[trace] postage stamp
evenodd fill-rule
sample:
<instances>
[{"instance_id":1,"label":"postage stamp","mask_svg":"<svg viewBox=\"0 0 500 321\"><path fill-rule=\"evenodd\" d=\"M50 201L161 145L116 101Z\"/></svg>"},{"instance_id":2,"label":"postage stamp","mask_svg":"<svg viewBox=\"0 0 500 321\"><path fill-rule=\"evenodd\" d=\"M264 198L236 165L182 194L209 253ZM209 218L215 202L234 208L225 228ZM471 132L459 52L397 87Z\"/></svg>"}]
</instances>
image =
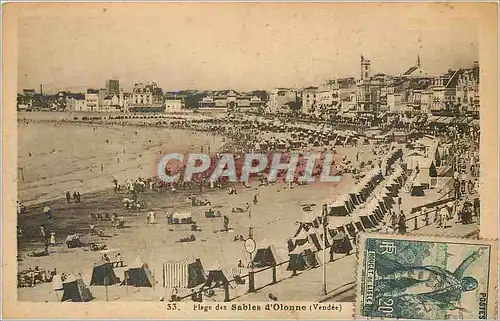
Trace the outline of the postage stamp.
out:
<instances>
[{"instance_id":1,"label":"postage stamp","mask_svg":"<svg viewBox=\"0 0 500 321\"><path fill-rule=\"evenodd\" d=\"M373 235L361 235L359 251L356 317L379 318L434 319L488 319L496 316L497 291L496 287L497 273L497 243L492 241L453 239L408 237Z\"/></svg>"},{"instance_id":2,"label":"postage stamp","mask_svg":"<svg viewBox=\"0 0 500 321\"><path fill-rule=\"evenodd\" d=\"M31 319L37 318L120 319L341 319L353 318L357 287L357 249L360 232L498 240L497 75L497 3L320 3L208 2L122 3L118 1L83 3L34 3L0 0L2 20L2 232L2 318ZM361 311L363 316L444 318L452 311L471 317L492 316L492 292L487 266L495 263L489 243L460 245L424 242L405 252L398 240L380 275L373 270L362 278L371 294ZM464 259L468 266L460 277L453 274ZM376 241L365 258L373 261L378 246ZM376 299L393 300L390 307L376 305ZM407 290L425 294L416 298L407 295ZM424 282L409 272L421 272ZM436 254L449 253L437 263Z\"/></svg>"}]
</instances>

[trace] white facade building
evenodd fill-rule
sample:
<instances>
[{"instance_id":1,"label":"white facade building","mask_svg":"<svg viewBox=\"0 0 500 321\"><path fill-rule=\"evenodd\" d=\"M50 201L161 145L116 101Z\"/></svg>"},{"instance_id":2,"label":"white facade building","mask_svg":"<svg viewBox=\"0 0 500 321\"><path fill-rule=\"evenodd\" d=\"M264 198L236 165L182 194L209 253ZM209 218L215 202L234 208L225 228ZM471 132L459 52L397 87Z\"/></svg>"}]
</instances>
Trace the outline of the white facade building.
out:
<instances>
[{"instance_id":1,"label":"white facade building","mask_svg":"<svg viewBox=\"0 0 500 321\"><path fill-rule=\"evenodd\" d=\"M85 95L85 111L92 112L98 112L99 110L99 91L88 90L86 94Z\"/></svg>"},{"instance_id":2,"label":"white facade building","mask_svg":"<svg viewBox=\"0 0 500 321\"><path fill-rule=\"evenodd\" d=\"M183 103L182 99L172 98L166 98L165 101L165 112L168 113L176 113L181 112L183 107Z\"/></svg>"}]
</instances>

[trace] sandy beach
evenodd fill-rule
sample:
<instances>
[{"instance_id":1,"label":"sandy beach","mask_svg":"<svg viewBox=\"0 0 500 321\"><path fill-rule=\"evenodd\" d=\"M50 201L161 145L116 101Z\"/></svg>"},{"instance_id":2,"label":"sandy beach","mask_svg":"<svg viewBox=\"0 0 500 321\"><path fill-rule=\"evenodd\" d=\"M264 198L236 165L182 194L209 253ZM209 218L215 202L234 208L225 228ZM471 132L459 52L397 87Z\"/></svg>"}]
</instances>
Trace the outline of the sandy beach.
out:
<instances>
[{"instance_id":1,"label":"sandy beach","mask_svg":"<svg viewBox=\"0 0 500 321\"><path fill-rule=\"evenodd\" d=\"M243 207L259 192L259 202L252 207L252 224L257 245L274 244L285 261L287 257L286 239L292 237L297 229L297 222L306 215L301 206L306 203L316 204L312 211L320 213L322 204L331 202L337 195L347 192L353 185L352 175L344 175L339 183L318 183L286 189L284 184L278 183L267 186L246 188L241 185L236 187L238 194L229 196L225 189L206 189L199 197L210 199L213 208L230 217L230 232L218 232L223 226L222 218L205 219L204 214L208 207L194 207L187 201L188 191L181 191L175 194L169 193L147 192L142 196L156 213L157 224L146 224L146 212L135 214L124 210L121 201L127 194L115 194L112 190L112 180L115 176L119 181L154 175L156 159L161 152L183 152L209 145L216 151L223 138L182 130L151 128L139 128L132 126L96 126L72 124L31 123L27 124L19 122L19 163L25 170L25 183L20 182L19 191L20 198L28 205L28 211L18 219L26 234L19 244L19 270L36 266L43 269L55 269L59 272L88 274L93 263L99 260L102 254L81 249L66 249L62 242L66 235L76 232L89 235L90 213L97 211L115 213L125 216L127 228L113 229L110 222L97 222L97 227L111 237L103 239L108 248L119 251L125 262L132 262L138 255L147 262L158 277L163 263L192 256L200 258L205 268L217 265L224 268L234 268L239 260L248 263L249 257L244 251L243 243L233 241L236 234L248 235L249 219L247 213L230 213L233 207ZM189 225L167 225L166 212L190 211L201 231L195 232L197 241L192 243L176 243L179 239L190 235ZM37 235L39 224L45 224L47 229L56 231L59 245L50 248L50 256L35 258L25 257L29 251L42 247ZM361 151L359 162L373 158L370 145L364 145L357 148L341 147L336 149L338 159L345 155L354 160L356 152ZM44 300L47 296L46 285L30 288L20 288L19 293L21 300ZM62 198L66 190L79 190L83 197L82 204L67 203ZM54 220L49 223L41 212L44 205L50 205L54 210ZM120 157L120 163L116 163L116 157ZM101 173L100 164L104 167Z\"/></svg>"}]
</instances>

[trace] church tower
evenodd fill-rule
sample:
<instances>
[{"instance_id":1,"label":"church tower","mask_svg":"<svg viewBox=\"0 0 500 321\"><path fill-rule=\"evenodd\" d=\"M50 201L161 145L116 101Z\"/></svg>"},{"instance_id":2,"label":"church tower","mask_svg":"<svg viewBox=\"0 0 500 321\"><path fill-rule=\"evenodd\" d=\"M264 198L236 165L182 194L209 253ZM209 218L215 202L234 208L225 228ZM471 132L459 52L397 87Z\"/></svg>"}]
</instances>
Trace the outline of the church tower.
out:
<instances>
[{"instance_id":1,"label":"church tower","mask_svg":"<svg viewBox=\"0 0 500 321\"><path fill-rule=\"evenodd\" d=\"M371 77L371 64L370 60L366 59L365 58L362 54L361 56L361 61L360 65L361 69L361 78L360 76L361 81L369 80Z\"/></svg>"}]
</instances>

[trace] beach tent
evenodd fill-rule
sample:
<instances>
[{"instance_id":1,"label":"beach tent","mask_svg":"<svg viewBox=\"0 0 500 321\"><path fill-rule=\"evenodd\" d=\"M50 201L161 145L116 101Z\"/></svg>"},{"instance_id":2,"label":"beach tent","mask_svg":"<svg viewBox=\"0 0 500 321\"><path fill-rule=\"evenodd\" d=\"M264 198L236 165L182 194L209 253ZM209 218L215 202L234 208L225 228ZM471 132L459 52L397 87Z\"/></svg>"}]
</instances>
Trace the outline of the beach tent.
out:
<instances>
[{"instance_id":1,"label":"beach tent","mask_svg":"<svg viewBox=\"0 0 500 321\"><path fill-rule=\"evenodd\" d=\"M226 289L229 285L229 281L227 277L226 278L226 273L222 270L217 262L213 267L207 270L208 272L206 279L204 283L203 287L212 287L213 283L215 287L224 286Z\"/></svg>"},{"instance_id":2,"label":"beach tent","mask_svg":"<svg viewBox=\"0 0 500 321\"><path fill-rule=\"evenodd\" d=\"M353 202L349 196L350 195L343 195L341 199L339 200L343 201L349 213L353 212L356 206Z\"/></svg>"},{"instance_id":3,"label":"beach tent","mask_svg":"<svg viewBox=\"0 0 500 321\"><path fill-rule=\"evenodd\" d=\"M169 261L163 265L163 286L169 288L177 287L178 288L192 288L204 283L206 279L202 264L200 260L193 257L192 257L181 260Z\"/></svg>"},{"instance_id":4,"label":"beach tent","mask_svg":"<svg viewBox=\"0 0 500 321\"><path fill-rule=\"evenodd\" d=\"M369 219L372 221L374 226L378 226L379 224L379 220L376 219L375 215L371 214L372 215L368 215Z\"/></svg>"},{"instance_id":5,"label":"beach tent","mask_svg":"<svg viewBox=\"0 0 500 321\"><path fill-rule=\"evenodd\" d=\"M295 249L295 247L304 245L305 244L309 242L308 234L305 229L302 228L298 234L291 239L292 245L293 243L293 249L291 250Z\"/></svg>"},{"instance_id":6,"label":"beach tent","mask_svg":"<svg viewBox=\"0 0 500 321\"><path fill-rule=\"evenodd\" d=\"M382 221L385 215L384 214L378 207L375 210L375 217L378 221Z\"/></svg>"},{"instance_id":7,"label":"beach tent","mask_svg":"<svg viewBox=\"0 0 500 321\"><path fill-rule=\"evenodd\" d=\"M353 192L350 192L349 195L350 201L355 205L359 205L363 202L362 201L360 197L358 197L357 193Z\"/></svg>"},{"instance_id":8,"label":"beach tent","mask_svg":"<svg viewBox=\"0 0 500 321\"><path fill-rule=\"evenodd\" d=\"M101 262L95 263L92 270L92 274L91 278L90 285L112 285L118 282L117 278L110 263L103 260Z\"/></svg>"},{"instance_id":9,"label":"beach tent","mask_svg":"<svg viewBox=\"0 0 500 321\"><path fill-rule=\"evenodd\" d=\"M349 223L345 225L345 229L349 235L350 236L354 238L356 237L356 230L354 225L351 221L351 223Z\"/></svg>"},{"instance_id":10,"label":"beach tent","mask_svg":"<svg viewBox=\"0 0 500 321\"><path fill-rule=\"evenodd\" d=\"M274 245L270 245L267 241L263 241L259 246L254 255L252 262L254 267L258 268L271 266L275 266L281 261Z\"/></svg>"},{"instance_id":11,"label":"beach tent","mask_svg":"<svg viewBox=\"0 0 500 321\"><path fill-rule=\"evenodd\" d=\"M398 195L398 191L393 188L395 187L391 186L393 185L387 184L385 186L386 192L385 190L387 196L393 197L397 197Z\"/></svg>"},{"instance_id":12,"label":"beach tent","mask_svg":"<svg viewBox=\"0 0 500 321\"><path fill-rule=\"evenodd\" d=\"M301 220L299 221L300 225L308 231L311 228L318 228L320 223L320 216L311 211L312 212L305 212Z\"/></svg>"},{"instance_id":13,"label":"beach tent","mask_svg":"<svg viewBox=\"0 0 500 321\"><path fill-rule=\"evenodd\" d=\"M323 245L322 247L321 239L322 240L321 236L318 231L314 230L310 230L308 234L308 240L311 245L314 249L318 251L322 249Z\"/></svg>"},{"instance_id":14,"label":"beach tent","mask_svg":"<svg viewBox=\"0 0 500 321\"><path fill-rule=\"evenodd\" d=\"M68 235L65 240L65 243L68 248L74 248L83 246L83 244L80 239L80 235L78 234L71 234L73 235Z\"/></svg>"},{"instance_id":15,"label":"beach tent","mask_svg":"<svg viewBox=\"0 0 500 321\"><path fill-rule=\"evenodd\" d=\"M129 285L139 287L152 287L156 282L149 267L147 263L143 262L138 256L134 263L130 265L128 269L124 271L124 279L121 283L121 285Z\"/></svg>"},{"instance_id":16,"label":"beach tent","mask_svg":"<svg viewBox=\"0 0 500 321\"><path fill-rule=\"evenodd\" d=\"M365 232L365 229L362 224L361 221L358 221L354 222L356 229L359 232Z\"/></svg>"},{"instance_id":17,"label":"beach tent","mask_svg":"<svg viewBox=\"0 0 500 321\"><path fill-rule=\"evenodd\" d=\"M392 205L396 204L396 202L392 196L390 196L390 193L386 193L386 195L382 197L385 204L387 208L392 208Z\"/></svg>"},{"instance_id":18,"label":"beach tent","mask_svg":"<svg viewBox=\"0 0 500 321\"><path fill-rule=\"evenodd\" d=\"M304 245L297 248L289 254L289 263L287 267L287 271L301 271L319 265L319 259L316 253L313 252L310 245Z\"/></svg>"},{"instance_id":19,"label":"beach tent","mask_svg":"<svg viewBox=\"0 0 500 321\"><path fill-rule=\"evenodd\" d=\"M74 302L85 302L92 301L93 297L90 291L81 278L73 278L69 279L62 283L63 293L61 300L61 302L69 301Z\"/></svg>"},{"instance_id":20,"label":"beach tent","mask_svg":"<svg viewBox=\"0 0 500 321\"><path fill-rule=\"evenodd\" d=\"M192 218L192 213L190 212L174 212L171 217L171 224L191 224L193 223Z\"/></svg>"},{"instance_id":21,"label":"beach tent","mask_svg":"<svg viewBox=\"0 0 500 321\"><path fill-rule=\"evenodd\" d=\"M366 229L374 228L374 224L373 223L369 218L368 216L360 216L360 219L363 226Z\"/></svg>"},{"instance_id":22,"label":"beach tent","mask_svg":"<svg viewBox=\"0 0 500 321\"><path fill-rule=\"evenodd\" d=\"M425 194L422 185L420 183L416 183L412 185L410 195L413 196L424 196Z\"/></svg>"},{"instance_id":23,"label":"beach tent","mask_svg":"<svg viewBox=\"0 0 500 321\"><path fill-rule=\"evenodd\" d=\"M331 248L330 249L330 254L336 253L339 254L346 254L350 252L353 248L351 243L347 235L343 232L339 232L333 237L332 242L333 243Z\"/></svg>"},{"instance_id":24,"label":"beach tent","mask_svg":"<svg viewBox=\"0 0 500 321\"><path fill-rule=\"evenodd\" d=\"M333 203L334 204L329 205L328 215L333 216L348 216L349 214L349 212L344 201L340 200L338 200Z\"/></svg>"}]
</instances>

